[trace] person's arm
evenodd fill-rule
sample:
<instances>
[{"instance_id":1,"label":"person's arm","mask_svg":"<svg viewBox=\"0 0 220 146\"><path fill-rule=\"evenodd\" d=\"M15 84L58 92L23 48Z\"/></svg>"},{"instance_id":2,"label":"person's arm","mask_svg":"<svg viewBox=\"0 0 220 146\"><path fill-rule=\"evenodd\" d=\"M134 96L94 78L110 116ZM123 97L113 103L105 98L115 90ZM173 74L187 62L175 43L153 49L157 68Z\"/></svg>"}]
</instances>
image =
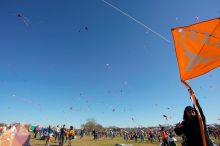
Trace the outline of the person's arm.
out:
<instances>
[{"instance_id":1,"label":"person's arm","mask_svg":"<svg viewBox=\"0 0 220 146\"><path fill-rule=\"evenodd\" d=\"M181 135L185 132L184 131L183 121L180 125L180 123L176 125L175 129L174 130L176 134L180 136Z\"/></svg>"},{"instance_id":2,"label":"person's arm","mask_svg":"<svg viewBox=\"0 0 220 146\"><path fill-rule=\"evenodd\" d=\"M198 101L198 99L196 99L196 103L202 118L204 125L206 123L206 119L204 115L203 111Z\"/></svg>"}]
</instances>

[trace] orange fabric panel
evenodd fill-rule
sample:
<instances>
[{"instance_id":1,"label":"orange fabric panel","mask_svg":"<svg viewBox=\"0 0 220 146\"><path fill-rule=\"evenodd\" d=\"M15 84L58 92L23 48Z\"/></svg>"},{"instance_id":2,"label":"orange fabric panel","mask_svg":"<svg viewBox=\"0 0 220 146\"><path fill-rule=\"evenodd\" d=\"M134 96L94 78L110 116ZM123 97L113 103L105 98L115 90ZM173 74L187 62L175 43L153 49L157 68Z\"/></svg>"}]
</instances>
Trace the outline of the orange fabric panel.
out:
<instances>
[{"instance_id":1,"label":"orange fabric panel","mask_svg":"<svg viewBox=\"0 0 220 146\"><path fill-rule=\"evenodd\" d=\"M172 33L174 41L174 45L176 50L176 54L178 62L181 80L185 81L199 76L204 74L217 67L220 66L220 18L210 20L194 24L189 26L179 27L172 29Z\"/></svg>"}]
</instances>

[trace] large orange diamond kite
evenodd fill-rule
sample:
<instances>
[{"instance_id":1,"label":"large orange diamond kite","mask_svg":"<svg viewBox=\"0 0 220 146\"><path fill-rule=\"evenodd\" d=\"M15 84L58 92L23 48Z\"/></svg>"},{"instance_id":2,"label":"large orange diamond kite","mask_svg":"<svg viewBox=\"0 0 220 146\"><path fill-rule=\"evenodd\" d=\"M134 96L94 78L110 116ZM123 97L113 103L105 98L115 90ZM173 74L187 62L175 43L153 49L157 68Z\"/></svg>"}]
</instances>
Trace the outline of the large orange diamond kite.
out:
<instances>
[{"instance_id":1,"label":"large orange diamond kite","mask_svg":"<svg viewBox=\"0 0 220 146\"><path fill-rule=\"evenodd\" d=\"M183 27L179 27L172 29L172 31L177 58L179 67L180 75L182 81L188 80L204 74L217 67L220 66L220 18L215 18L217 19L214 19L198 23L188 26Z\"/></svg>"}]
</instances>

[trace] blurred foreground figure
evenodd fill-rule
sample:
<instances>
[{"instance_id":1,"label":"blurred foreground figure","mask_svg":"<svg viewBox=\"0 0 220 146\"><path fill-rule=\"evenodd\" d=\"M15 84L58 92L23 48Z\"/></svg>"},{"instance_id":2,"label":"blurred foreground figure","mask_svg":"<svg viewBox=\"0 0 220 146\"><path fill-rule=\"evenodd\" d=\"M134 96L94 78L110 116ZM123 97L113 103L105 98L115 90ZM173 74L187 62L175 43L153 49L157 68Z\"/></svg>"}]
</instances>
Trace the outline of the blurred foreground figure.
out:
<instances>
[{"instance_id":1,"label":"blurred foreground figure","mask_svg":"<svg viewBox=\"0 0 220 146\"><path fill-rule=\"evenodd\" d=\"M185 141L187 146L204 146L203 143L201 131L199 124L198 115L197 110L196 112L195 107L189 106L187 106L184 111L183 119L182 123L177 124L174 130L175 131L177 135L182 135L182 133L185 137ZM208 146L213 146L213 145L208 135L206 124L206 120L202 110L198 102L198 100L196 100L204 125L205 134L207 145Z\"/></svg>"}]
</instances>

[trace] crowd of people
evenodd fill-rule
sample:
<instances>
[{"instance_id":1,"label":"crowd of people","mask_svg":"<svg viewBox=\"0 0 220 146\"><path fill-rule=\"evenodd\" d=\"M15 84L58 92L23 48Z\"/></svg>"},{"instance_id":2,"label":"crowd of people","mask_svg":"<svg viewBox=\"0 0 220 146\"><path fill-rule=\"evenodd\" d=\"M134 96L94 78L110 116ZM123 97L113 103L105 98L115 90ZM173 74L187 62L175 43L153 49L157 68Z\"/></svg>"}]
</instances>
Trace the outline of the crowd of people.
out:
<instances>
[{"instance_id":1,"label":"crowd of people","mask_svg":"<svg viewBox=\"0 0 220 146\"><path fill-rule=\"evenodd\" d=\"M180 135L181 138L182 136L182 146L191 146L187 143L189 143L189 139L187 139L187 134L180 133L185 130L179 129L180 127L178 123L176 126L167 126L165 127L160 125L159 127L143 128L125 128L109 129L95 130L95 129L88 131L90 130L82 129L74 129L73 125L68 128L67 129L65 125L60 126L58 125L53 127L49 126L46 128L38 126L35 127L32 132L33 133L32 138L37 139L44 140L45 142L45 146L49 146L52 139L58 142L60 146L63 146L65 143L69 146L73 145L72 144L72 140L78 137L81 139L86 135L91 137L95 140L106 138L114 139L116 137L122 137L126 142L131 141L139 142L143 143L149 141L147 142L154 143L161 143L161 146L176 146L176 135ZM207 129L208 135L213 137L216 139L220 139L220 127L215 126L211 125L213 126L208 126ZM15 131L15 126L11 126L3 125L4 126L0 126L0 135L3 133L8 130ZM193 108L191 107L187 107L185 111L186 115L188 111L192 112ZM191 137L196 137L191 134ZM195 131L195 126L194 129Z\"/></svg>"},{"instance_id":2,"label":"crowd of people","mask_svg":"<svg viewBox=\"0 0 220 146\"><path fill-rule=\"evenodd\" d=\"M117 128L113 129L109 128L96 130L96 129L91 130L85 129L74 129L73 125L67 129L65 125L60 126L58 125L53 127L49 126L47 128L36 126L33 130L33 138L38 138L41 140L45 140L45 146L49 146L52 138L56 141L59 142L59 146L63 146L66 142L68 146L72 146L72 140L79 136L80 140L86 135L92 137L96 140L103 138L109 138L113 139L116 137L123 137L125 141L133 141L137 142L139 141L143 143L147 141L152 143L157 142L161 143L161 146L176 146L176 142L177 140L174 136L178 136L182 137L182 146L204 146L204 143L201 130L199 123L198 116L198 112L195 107L187 106L184 111L183 118L183 122L179 123L174 126L164 126L160 125L159 127L143 128ZM204 124L204 134L206 146L215 146L209 137L212 136L216 139L220 139L220 127L212 125L207 126L206 119L200 106L198 101L196 99L196 104L200 114L201 114L201 118ZM12 131L16 131L15 124L10 126L4 125L0 125L0 135L8 130L8 129ZM26 124L27 131L31 131Z\"/></svg>"},{"instance_id":3,"label":"crowd of people","mask_svg":"<svg viewBox=\"0 0 220 146\"><path fill-rule=\"evenodd\" d=\"M40 140L45 140L46 142L45 146L49 146L51 139L54 138L56 142L57 141L58 141L60 146L63 146L67 141L68 145L69 146L73 145L72 144L72 140L75 139L76 134L77 134L73 127L74 126L70 126L70 127L68 130L64 124L61 128L58 124L57 126L52 128L53 127L49 126L46 128L38 126L35 127L33 131L33 137L36 138L39 133Z\"/></svg>"},{"instance_id":4,"label":"crowd of people","mask_svg":"<svg viewBox=\"0 0 220 146\"><path fill-rule=\"evenodd\" d=\"M207 146L215 146L209 137L212 134L216 139L220 137L220 132L219 128L213 127L207 127L206 123L206 119L200 106L198 100L196 100L197 109L191 106L187 106L184 111L183 118L182 122L173 127L166 127L160 126L160 127L129 129L118 129L116 130L112 129L108 129L96 131L94 128L92 131L79 130L81 131L74 130L72 126L67 130L64 124L61 128L58 126L53 128L49 127L45 129L41 129L36 127L34 131L35 135L34 136L36 139L36 135L39 131L41 138L46 139L46 146L48 146L51 138L53 135L55 138L55 140L59 140L60 146L63 146L64 142L68 140L68 146L71 146L71 140L74 139L77 134L79 134L81 139L86 133L93 137L95 141L100 138L107 138L109 137L113 139L114 137L119 136L123 137L125 141L132 140L136 142L140 139L140 142L146 142L148 139L152 143L158 141L163 146L176 146L176 141L175 135L182 137L182 146L204 146L204 138ZM199 113L203 122L204 134L202 138L202 132L199 121Z\"/></svg>"},{"instance_id":5,"label":"crowd of people","mask_svg":"<svg viewBox=\"0 0 220 146\"><path fill-rule=\"evenodd\" d=\"M76 138L76 136L80 138L81 139L86 135L91 137L95 140L106 138L114 139L116 137L123 137L125 141L133 141L137 142L139 141L143 143L148 141L152 143L157 142L162 143L162 145L166 146L176 146L175 142L176 140L174 137L174 128L172 127L162 127L142 128L138 128L124 129L126 128L120 129L105 129L96 131L94 128L92 131L90 131L83 129L74 129L71 125L69 129L66 129L64 124L61 128L58 124L56 127L51 128L51 125L46 128L36 126L33 131L33 138L41 137L40 138L40 140L45 140L46 142L45 146L49 146L52 137L55 141L59 142L59 145L62 146L66 143L70 146L71 146L72 140Z\"/></svg>"}]
</instances>

